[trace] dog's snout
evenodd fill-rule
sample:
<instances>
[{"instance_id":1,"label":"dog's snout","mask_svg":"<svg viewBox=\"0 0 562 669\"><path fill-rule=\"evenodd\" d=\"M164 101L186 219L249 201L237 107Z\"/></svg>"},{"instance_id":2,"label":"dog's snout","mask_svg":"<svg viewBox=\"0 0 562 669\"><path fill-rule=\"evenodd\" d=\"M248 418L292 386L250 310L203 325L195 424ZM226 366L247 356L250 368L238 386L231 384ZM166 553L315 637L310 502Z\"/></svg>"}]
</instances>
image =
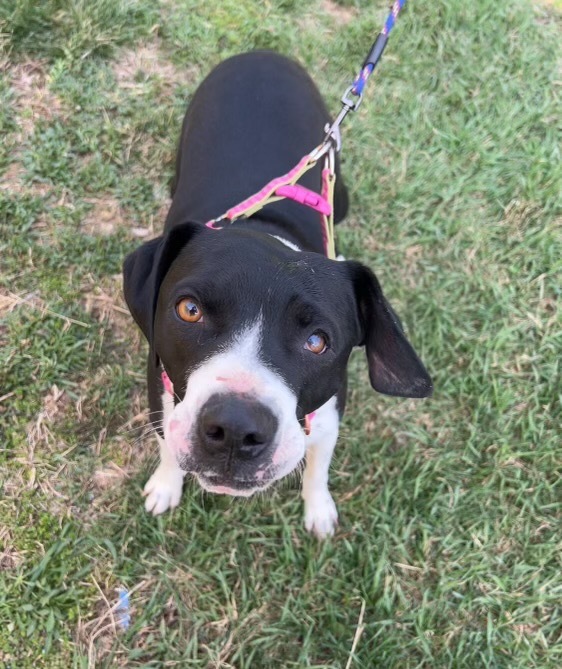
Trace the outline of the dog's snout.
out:
<instances>
[{"instance_id":1,"label":"dog's snout","mask_svg":"<svg viewBox=\"0 0 562 669\"><path fill-rule=\"evenodd\" d=\"M218 394L211 397L203 406L200 412L198 431L201 444L208 453L215 453L221 451L230 453L232 457L243 459L253 459L265 452L274 439L278 425L278 421L268 407L254 400L238 396Z\"/></svg>"}]
</instances>

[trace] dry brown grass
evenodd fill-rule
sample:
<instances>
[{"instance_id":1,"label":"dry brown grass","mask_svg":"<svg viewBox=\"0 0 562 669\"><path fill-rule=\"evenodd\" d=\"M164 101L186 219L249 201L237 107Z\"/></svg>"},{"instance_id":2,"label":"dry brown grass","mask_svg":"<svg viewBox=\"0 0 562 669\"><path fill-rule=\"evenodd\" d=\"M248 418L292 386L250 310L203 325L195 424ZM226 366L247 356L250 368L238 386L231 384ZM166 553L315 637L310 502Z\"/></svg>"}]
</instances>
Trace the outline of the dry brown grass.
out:
<instances>
[{"instance_id":1,"label":"dry brown grass","mask_svg":"<svg viewBox=\"0 0 562 669\"><path fill-rule=\"evenodd\" d=\"M13 95L12 107L15 113L15 120L18 130L10 136L10 140L13 145L13 159L11 163L0 177L0 191L14 195L28 195L40 197L47 197L52 189L47 184L25 181L26 172L20 161L21 149L28 142L35 130L38 121L50 121L56 118L66 118L61 99L50 90L46 61L36 59L12 64L7 59L0 64L0 73L5 75Z\"/></svg>"},{"instance_id":2,"label":"dry brown grass","mask_svg":"<svg viewBox=\"0 0 562 669\"><path fill-rule=\"evenodd\" d=\"M125 213L118 200L109 193L99 197L86 198L84 201L92 206L81 222L81 228L86 234L108 236L114 234L118 228L127 226L131 223L126 219Z\"/></svg>"},{"instance_id":3,"label":"dry brown grass","mask_svg":"<svg viewBox=\"0 0 562 669\"><path fill-rule=\"evenodd\" d=\"M165 92L171 92L173 88L188 79L189 71L179 70L170 62L162 51L161 46L157 40L149 43L139 45L132 49L123 49L113 64L113 70L119 86L124 89L139 89L143 87L145 81L150 78L155 78L161 83Z\"/></svg>"},{"instance_id":4,"label":"dry brown grass","mask_svg":"<svg viewBox=\"0 0 562 669\"><path fill-rule=\"evenodd\" d=\"M24 562L24 555L14 548L12 535L10 531L7 527L0 527L0 571L13 569Z\"/></svg>"},{"instance_id":5,"label":"dry brown grass","mask_svg":"<svg viewBox=\"0 0 562 669\"><path fill-rule=\"evenodd\" d=\"M332 34L334 29L342 25L346 25L351 22L358 12L355 8L342 6L331 0L321 0L320 6L305 13L298 19L298 24L302 30L318 33L322 33L327 35ZM327 17L329 21L319 22L320 17Z\"/></svg>"},{"instance_id":6,"label":"dry brown grass","mask_svg":"<svg viewBox=\"0 0 562 669\"><path fill-rule=\"evenodd\" d=\"M62 115L63 107L59 98L50 91L47 70L48 65L45 60L29 60L14 64L9 68L5 67L14 96L14 106L18 114L16 121L20 130L19 137L20 141L24 141L33 133L37 120L48 121Z\"/></svg>"},{"instance_id":7,"label":"dry brown grass","mask_svg":"<svg viewBox=\"0 0 562 669\"><path fill-rule=\"evenodd\" d=\"M333 0L321 0L320 7L320 13L325 13L334 19L337 23L346 25L356 17L357 13L357 9L353 7L342 6Z\"/></svg>"}]
</instances>

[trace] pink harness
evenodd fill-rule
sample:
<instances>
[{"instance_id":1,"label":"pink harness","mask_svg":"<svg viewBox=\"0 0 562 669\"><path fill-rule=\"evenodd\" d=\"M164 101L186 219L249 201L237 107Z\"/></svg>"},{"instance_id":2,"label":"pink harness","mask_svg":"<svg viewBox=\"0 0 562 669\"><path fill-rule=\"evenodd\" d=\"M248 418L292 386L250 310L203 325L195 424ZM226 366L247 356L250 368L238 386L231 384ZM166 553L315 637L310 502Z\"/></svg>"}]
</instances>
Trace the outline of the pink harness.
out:
<instances>
[{"instance_id":1,"label":"pink harness","mask_svg":"<svg viewBox=\"0 0 562 669\"><path fill-rule=\"evenodd\" d=\"M309 154L305 155L289 172L272 180L256 193L228 210L220 217L207 222L205 226L218 231L228 224L243 216L248 217L255 213L268 204L283 199L290 199L313 209L320 214L321 220L325 253L330 259L335 259L334 227L333 216L333 200L335 181L335 147L331 141L325 141ZM322 185L320 194L296 183L306 172L313 168L322 156L325 156L325 163L322 172Z\"/></svg>"},{"instance_id":2,"label":"pink harness","mask_svg":"<svg viewBox=\"0 0 562 669\"><path fill-rule=\"evenodd\" d=\"M170 379L166 371L162 371L161 376L162 381L165 391L169 394L173 396L174 393L173 384Z\"/></svg>"}]
</instances>

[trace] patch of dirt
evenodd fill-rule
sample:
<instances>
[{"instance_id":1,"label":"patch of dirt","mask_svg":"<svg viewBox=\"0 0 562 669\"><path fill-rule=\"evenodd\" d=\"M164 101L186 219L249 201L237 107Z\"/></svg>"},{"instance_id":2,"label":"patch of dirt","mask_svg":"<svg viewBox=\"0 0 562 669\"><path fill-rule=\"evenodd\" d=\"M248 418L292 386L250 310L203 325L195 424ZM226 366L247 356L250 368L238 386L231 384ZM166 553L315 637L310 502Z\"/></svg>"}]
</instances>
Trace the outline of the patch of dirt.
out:
<instances>
[{"instance_id":1,"label":"patch of dirt","mask_svg":"<svg viewBox=\"0 0 562 669\"><path fill-rule=\"evenodd\" d=\"M537 22L542 25L547 25L560 22L562 18L562 0L533 0L533 4L535 9L535 13Z\"/></svg>"},{"instance_id":2,"label":"patch of dirt","mask_svg":"<svg viewBox=\"0 0 562 669\"><path fill-rule=\"evenodd\" d=\"M527 638L531 638L535 636L540 632L541 628L540 624L516 624L511 625L518 635L520 639L523 637Z\"/></svg>"},{"instance_id":3,"label":"patch of dirt","mask_svg":"<svg viewBox=\"0 0 562 669\"><path fill-rule=\"evenodd\" d=\"M8 167L4 173L0 175L0 192L16 195L39 197L46 197L50 195L53 190L52 186L44 183L36 182L25 182L26 170L20 162L13 162Z\"/></svg>"},{"instance_id":4,"label":"patch of dirt","mask_svg":"<svg viewBox=\"0 0 562 669\"><path fill-rule=\"evenodd\" d=\"M298 20L299 27L304 31L317 34L331 35L333 30L343 25L347 25L356 15L356 9L342 6L333 0L321 0L320 4L313 9L302 15Z\"/></svg>"},{"instance_id":5,"label":"patch of dirt","mask_svg":"<svg viewBox=\"0 0 562 669\"><path fill-rule=\"evenodd\" d=\"M339 24L347 24L357 15L357 11L355 8L343 6L333 0L321 0L320 7L320 11L330 16Z\"/></svg>"},{"instance_id":6,"label":"patch of dirt","mask_svg":"<svg viewBox=\"0 0 562 669\"><path fill-rule=\"evenodd\" d=\"M151 237L161 234L168 212L171 206L172 200L168 191L161 188L156 188L155 190L158 202L160 203L156 214L151 219L150 229L146 233Z\"/></svg>"},{"instance_id":7,"label":"patch of dirt","mask_svg":"<svg viewBox=\"0 0 562 669\"><path fill-rule=\"evenodd\" d=\"M12 546L12 537L7 527L3 528L0 528L0 571L13 569L23 562L23 555L17 552Z\"/></svg>"},{"instance_id":8,"label":"patch of dirt","mask_svg":"<svg viewBox=\"0 0 562 669\"><path fill-rule=\"evenodd\" d=\"M90 205L90 209L81 222L81 230L88 235L97 236L109 236L124 228L131 237L144 241L156 236L161 230L171 203L171 199L163 189L156 186L155 190L159 202L159 206L156 214L149 217L147 227L134 226L128 213L121 205L118 199L108 192L98 197L84 198L84 202Z\"/></svg>"},{"instance_id":9,"label":"patch of dirt","mask_svg":"<svg viewBox=\"0 0 562 669\"><path fill-rule=\"evenodd\" d=\"M20 302L20 300L16 295L10 294L0 293L0 316L6 315L15 309Z\"/></svg>"},{"instance_id":10,"label":"patch of dirt","mask_svg":"<svg viewBox=\"0 0 562 669\"><path fill-rule=\"evenodd\" d=\"M23 189L23 178L25 174L25 169L22 164L18 162L15 162L10 164L4 173L0 177L0 190L4 191L13 192L17 194L21 193Z\"/></svg>"},{"instance_id":11,"label":"patch of dirt","mask_svg":"<svg viewBox=\"0 0 562 669\"><path fill-rule=\"evenodd\" d=\"M507 229L507 234L518 241L523 242L525 238L525 231L531 223L540 220L542 212L541 208L537 203L516 199L512 199L504 209L504 215L502 219L499 223Z\"/></svg>"},{"instance_id":12,"label":"patch of dirt","mask_svg":"<svg viewBox=\"0 0 562 669\"><path fill-rule=\"evenodd\" d=\"M130 477L130 473L123 468L111 461L106 467L98 470L94 473L93 482L96 487L101 490L105 490L110 488L114 488L123 483L126 479Z\"/></svg>"},{"instance_id":13,"label":"patch of dirt","mask_svg":"<svg viewBox=\"0 0 562 669\"><path fill-rule=\"evenodd\" d=\"M129 49L123 50L113 66L113 70L118 83L123 88L133 89L142 87L148 78L156 78L163 84L165 88L170 90L180 83L186 80L186 73L179 70L165 57L158 42L152 42Z\"/></svg>"},{"instance_id":14,"label":"patch of dirt","mask_svg":"<svg viewBox=\"0 0 562 669\"><path fill-rule=\"evenodd\" d=\"M28 453L29 464L33 467L33 455L38 446L41 450L45 447L49 447L54 441L50 430L50 426L59 414L64 414L65 410L69 405L71 401L67 394L54 384L43 399L43 405L34 422L30 424L27 434L29 452ZM33 472L32 478L35 479L35 473Z\"/></svg>"},{"instance_id":15,"label":"patch of dirt","mask_svg":"<svg viewBox=\"0 0 562 669\"><path fill-rule=\"evenodd\" d=\"M63 518L72 513L71 499L60 491L68 474L66 470L67 464L54 464L52 454L65 452L69 447L53 434L53 426L64 419L72 407L72 401L65 391L53 385L43 398L41 407L34 420L29 423L26 430L27 442L26 446L15 453L14 463L18 466L11 469L11 474L4 486L5 499L17 500L24 489L37 491L37 508L44 508L54 515Z\"/></svg>"},{"instance_id":16,"label":"patch of dirt","mask_svg":"<svg viewBox=\"0 0 562 669\"><path fill-rule=\"evenodd\" d=\"M548 7L554 9L558 11L562 11L562 0L534 0L534 4L539 6Z\"/></svg>"},{"instance_id":17,"label":"patch of dirt","mask_svg":"<svg viewBox=\"0 0 562 669\"><path fill-rule=\"evenodd\" d=\"M118 513L123 503L123 485L135 477L144 466L152 471L157 466L157 446L152 427L148 423L148 409L144 408L146 404L144 392L134 394L132 401L130 421L118 428L117 435L94 447L96 462L103 461L95 470L87 484L92 496L90 510L93 518L99 513ZM142 505L141 491L145 481L138 481L138 503Z\"/></svg>"},{"instance_id":18,"label":"patch of dirt","mask_svg":"<svg viewBox=\"0 0 562 669\"><path fill-rule=\"evenodd\" d=\"M43 197L49 194L53 188L46 184L38 183L26 183L24 179L26 172L22 165L17 159L19 155L19 147L33 134L36 124L40 119L48 121L63 116L63 107L59 98L49 90L49 82L47 72L47 62L40 60L30 60L10 65L7 60L0 64L0 71L7 79L13 94L13 107L18 128L9 139L15 143L15 153L16 161L11 163L6 170L0 177L0 190L18 195L29 195Z\"/></svg>"},{"instance_id":19,"label":"patch of dirt","mask_svg":"<svg viewBox=\"0 0 562 669\"><path fill-rule=\"evenodd\" d=\"M94 617L86 621L80 620L78 625L77 636L78 645L87 656L89 667L100 666L102 662L116 645L116 640L123 631L123 626L128 615L133 620L137 611L136 607L143 608L153 592L156 579L150 577L138 583L127 592L127 599L129 606L125 611L120 596L120 588L115 587L115 582L99 584L94 580L100 596L94 607ZM114 657L112 666L124 667L121 661ZM147 630L143 629L135 639L146 634Z\"/></svg>"},{"instance_id":20,"label":"patch of dirt","mask_svg":"<svg viewBox=\"0 0 562 669\"><path fill-rule=\"evenodd\" d=\"M130 341L130 348L136 349L136 343L133 347L133 342L137 340L137 329L134 325L129 311L124 300L121 274L104 277L100 280L92 277L91 282L85 283L82 288L83 302L86 312L93 316L105 329L111 331L111 337L113 342Z\"/></svg>"},{"instance_id":21,"label":"patch of dirt","mask_svg":"<svg viewBox=\"0 0 562 669\"><path fill-rule=\"evenodd\" d=\"M104 195L103 197L85 198L84 201L92 206L90 210L84 218L81 224L82 231L91 235L95 235L108 236L116 232L118 228L122 227L126 224L124 212L118 200L114 197L110 195Z\"/></svg>"},{"instance_id":22,"label":"patch of dirt","mask_svg":"<svg viewBox=\"0 0 562 669\"><path fill-rule=\"evenodd\" d=\"M17 113L16 121L20 129L18 140L23 141L33 133L37 119L50 120L61 115L62 107L60 99L49 90L46 61L39 60L28 60L21 63L17 63L7 70L10 82L14 95L14 107Z\"/></svg>"}]
</instances>

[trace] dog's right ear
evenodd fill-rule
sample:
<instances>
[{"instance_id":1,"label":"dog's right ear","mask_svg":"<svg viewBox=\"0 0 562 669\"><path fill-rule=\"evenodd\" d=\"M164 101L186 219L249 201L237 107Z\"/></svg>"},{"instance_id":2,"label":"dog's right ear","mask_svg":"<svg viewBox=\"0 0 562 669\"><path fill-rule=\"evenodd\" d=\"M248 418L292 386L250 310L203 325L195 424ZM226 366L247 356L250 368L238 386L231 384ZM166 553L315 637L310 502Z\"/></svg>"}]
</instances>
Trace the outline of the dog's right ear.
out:
<instances>
[{"instance_id":1,"label":"dog's right ear","mask_svg":"<svg viewBox=\"0 0 562 669\"><path fill-rule=\"evenodd\" d=\"M126 257L123 267L124 289L124 296L133 317L145 336L152 349L153 339L154 320L158 296L161 284L172 263L186 244L205 227L200 224L189 222L176 226L168 233L144 244Z\"/></svg>"},{"instance_id":2,"label":"dog's right ear","mask_svg":"<svg viewBox=\"0 0 562 669\"><path fill-rule=\"evenodd\" d=\"M377 391L384 394L403 397L419 398L431 396L433 390L432 381L422 362L404 334L399 318L385 297L375 275L366 267L357 262L346 261L352 276L362 332L362 343L365 347L369 366L369 374L372 387Z\"/></svg>"}]
</instances>

